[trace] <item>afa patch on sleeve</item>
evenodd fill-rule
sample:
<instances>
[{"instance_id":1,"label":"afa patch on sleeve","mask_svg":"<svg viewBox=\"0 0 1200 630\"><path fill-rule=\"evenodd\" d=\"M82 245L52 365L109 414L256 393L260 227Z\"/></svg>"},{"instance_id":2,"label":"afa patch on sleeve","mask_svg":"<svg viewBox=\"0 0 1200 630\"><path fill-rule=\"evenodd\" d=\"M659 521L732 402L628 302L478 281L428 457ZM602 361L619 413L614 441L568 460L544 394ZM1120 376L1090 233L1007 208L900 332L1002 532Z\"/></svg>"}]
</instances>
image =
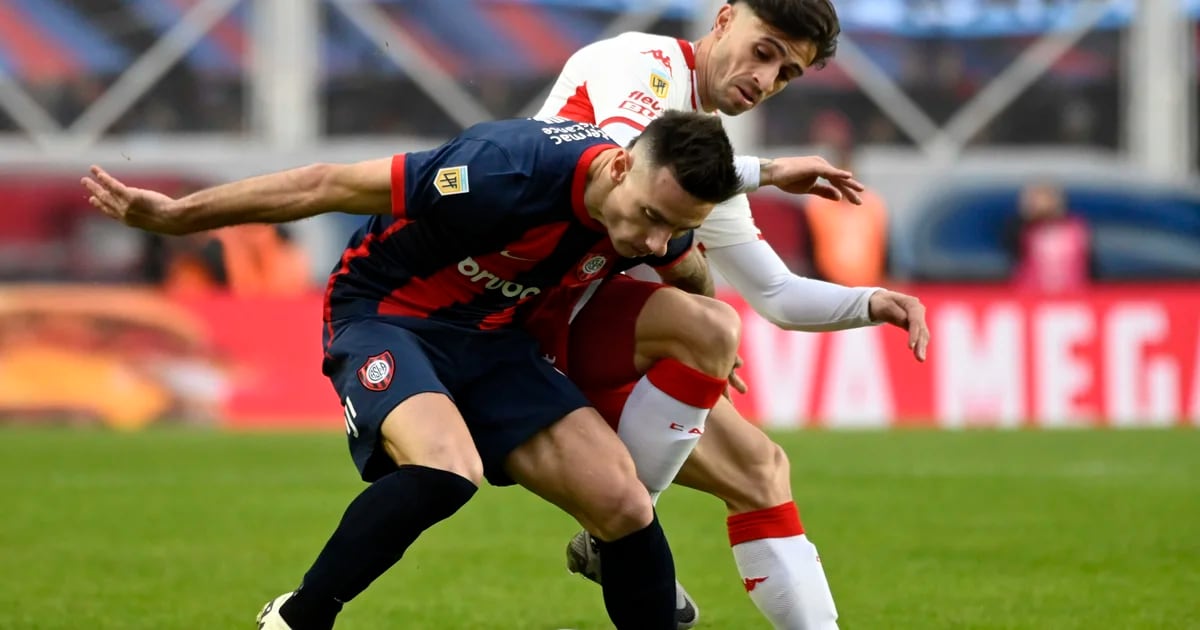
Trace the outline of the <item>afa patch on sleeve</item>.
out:
<instances>
[{"instance_id":1,"label":"afa patch on sleeve","mask_svg":"<svg viewBox=\"0 0 1200 630\"><path fill-rule=\"evenodd\" d=\"M660 99L666 99L669 93L670 83L670 79L663 73L657 70L652 70L649 83L652 93Z\"/></svg>"},{"instance_id":2,"label":"afa patch on sleeve","mask_svg":"<svg viewBox=\"0 0 1200 630\"><path fill-rule=\"evenodd\" d=\"M459 166L443 168L438 170L435 176L435 186L441 196L445 196L465 193L469 192L468 166Z\"/></svg>"}]
</instances>

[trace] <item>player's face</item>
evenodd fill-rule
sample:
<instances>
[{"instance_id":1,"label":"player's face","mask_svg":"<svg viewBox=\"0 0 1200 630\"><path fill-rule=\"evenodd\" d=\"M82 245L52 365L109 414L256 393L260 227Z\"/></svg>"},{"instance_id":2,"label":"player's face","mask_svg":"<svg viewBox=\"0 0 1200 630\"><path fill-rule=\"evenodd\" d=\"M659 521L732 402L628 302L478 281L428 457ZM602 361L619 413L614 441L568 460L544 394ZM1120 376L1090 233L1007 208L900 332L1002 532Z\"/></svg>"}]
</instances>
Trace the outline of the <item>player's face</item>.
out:
<instances>
[{"instance_id":1,"label":"player's face","mask_svg":"<svg viewBox=\"0 0 1200 630\"><path fill-rule=\"evenodd\" d=\"M670 240L698 227L711 211L714 205L696 199L682 189L669 168L650 168L646 166L631 168L621 172L622 164L614 164L614 179L617 183L603 205L601 216L617 253L624 257L637 257L666 254Z\"/></svg>"},{"instance_id":2,"label":"player's face","mask_svg":"<svg viewBox=\"0 0 1200 630\"><path fill-rule=\"evenodd\" d=\"M807 39L793 40L769 26L744 5L725 5L719 13L714 30L716 35L707 69L706 104L728 115L736 115L749 110L780 91L791 81L800 77L811 64L817 52L815 43Z\"/></svg>"}]
</instances>

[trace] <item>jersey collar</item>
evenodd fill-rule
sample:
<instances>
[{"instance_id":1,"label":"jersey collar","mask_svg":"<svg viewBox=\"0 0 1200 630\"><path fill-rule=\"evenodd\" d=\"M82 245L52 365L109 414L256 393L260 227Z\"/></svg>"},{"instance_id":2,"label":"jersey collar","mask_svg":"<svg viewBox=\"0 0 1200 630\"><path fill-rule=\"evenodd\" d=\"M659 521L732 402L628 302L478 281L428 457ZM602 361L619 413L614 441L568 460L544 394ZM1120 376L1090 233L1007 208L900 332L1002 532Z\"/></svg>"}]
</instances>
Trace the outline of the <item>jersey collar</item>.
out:
<instances>
[{"instance_id":1,"label":"jersey collar","mask_svg":"<svg viewBox=\"0 0 1200 630\"><path fill-rule=\"evenodd\" d=\"M691 75L691 103L693 111L699 111L698 91L698 83L695 68L695 56L694 45L689 41L682 39L677 39L680 48Z\"/></svg>"},{"instance_id":2,"label":"jersey collar","mask_svg":"<svg viewBox=\"0 0 1200 630\"><path fill-rule=\"evenodd\" d=\"M577 219L586 227L595 231L606 232L604 225L589 215L584 200L584 196L589 168L592 163L599 154L608 149L618 148L616 144L602 143L587 148L581 155L575 169L572 182L571 199L574 213Z\"/></svg>"}]
</instances>

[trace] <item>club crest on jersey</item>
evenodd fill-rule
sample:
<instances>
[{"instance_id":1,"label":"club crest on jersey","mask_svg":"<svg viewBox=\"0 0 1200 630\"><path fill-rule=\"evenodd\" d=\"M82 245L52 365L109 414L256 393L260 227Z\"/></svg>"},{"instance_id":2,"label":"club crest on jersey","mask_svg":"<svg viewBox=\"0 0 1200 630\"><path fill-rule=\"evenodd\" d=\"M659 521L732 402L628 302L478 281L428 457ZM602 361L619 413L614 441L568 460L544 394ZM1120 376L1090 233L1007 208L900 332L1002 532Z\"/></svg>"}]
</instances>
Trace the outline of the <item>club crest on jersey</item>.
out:
<instances>
[{"instance_id":1,"label":"club crest on jersey","mask_svg":"<svg viewBox=\"0 0 1200 630\"><path fill-rule=\"evenodd\" d=\"M469 192L468 165L443 168L438 170L435 176L435 186L441 196L460 194Z\"/></svg>"},{"instance_id":2,"label":"club crest on jersey","mask_svg":"<svg viewBox=\"0 0 1200 630\"><path fill-rule=\"evenodd\" d=\"M595 278L606 266L608 259L605 255L593 255L582 264L579 269L577 275L580 281L588 281Z\"/></svg>"},{"instance_id":3,"label":"club crest on jersey","mask_svg":"<svg viewBox=\"0 0 1200 630\"><path fill-rule=\"evenodd\" d=\"M666 99L668 95L670 86L670 80L665 74L657 70L652 70L649 82L650 88L654 95L660 99Z\"/></svg>"},{"instance_id":4,"label":"club crest on jersey","mask_svg":"<svg viewBox=\"0 0 1200 630\"><path fill-rule=\"evenodd\" d=\"M383 353L369 357L359 369L357 374L361 384L370 391L382 391L388 388L392 380L394 372L394 360L390 351L384 351Z\"/></svg>"}]
</instances>

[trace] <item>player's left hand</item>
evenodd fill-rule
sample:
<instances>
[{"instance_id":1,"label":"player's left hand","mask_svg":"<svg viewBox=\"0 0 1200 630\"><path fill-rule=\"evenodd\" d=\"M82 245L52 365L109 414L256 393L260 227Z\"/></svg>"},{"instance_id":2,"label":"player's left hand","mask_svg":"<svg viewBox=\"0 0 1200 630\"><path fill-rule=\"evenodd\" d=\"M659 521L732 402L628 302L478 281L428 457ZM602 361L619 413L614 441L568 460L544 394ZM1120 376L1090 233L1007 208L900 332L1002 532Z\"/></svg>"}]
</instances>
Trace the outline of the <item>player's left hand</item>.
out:
<instances>
[{"instance_id":1,"label":"player's left hand","mask_svg":"<svg viewBox=\"0 0 1200 630\"><path fill-rule=\"evenodd\" d=\"M99 167L93 165L90 170L92 176L82 178L81 183L89 192L88 202L107 215L132 227L167 234L177 234L181 233L170 209L174 199L156 191L131 187L126 185Z\"/></svg>"},{"instance_id":2,"label":"player's left hand","mask_svg":"<svg viewBox=\"0 0 1200 630\"><path fill-rule=\"evenodd\" d=\"M869 315L872 321L887 323L906 330L909 334L908 345L918 362L925 362L927 354L927 347L930 340L930 332L926 323L925 308L918 298L897 292L881 289L872 294L869 300Z\"/></svg>"},{"instance_id":3,"label":"player's left hand","mask_svg":"<svg viewBox=\"0 0 1200 630\"><path fill-rule=\"evenodd\" d=\"M845 199L856 205L861 205L862 201L859 194L865 190L864 186L854 178L851 172L831 166L825 159L818 156L775 158L762 167L760 183L763 186L772 185L786 192L794 194L812 194L836 201Z\"/></svg>"},{"instance_id":4,"label":"player's left hand","mask_svg":"<svg viewBox=\"0 0 1200 630\"><path fill-rule=\"evenodd\" d=\"M747 392L748 388L746 384L735 371L744 365L744 362L740 355L735 358L735 364L729 375L728 380L731 387L739 393L744 394ZM726 388L725 397L730 398L729 388Z\"/></svg>"}]
</instances>

